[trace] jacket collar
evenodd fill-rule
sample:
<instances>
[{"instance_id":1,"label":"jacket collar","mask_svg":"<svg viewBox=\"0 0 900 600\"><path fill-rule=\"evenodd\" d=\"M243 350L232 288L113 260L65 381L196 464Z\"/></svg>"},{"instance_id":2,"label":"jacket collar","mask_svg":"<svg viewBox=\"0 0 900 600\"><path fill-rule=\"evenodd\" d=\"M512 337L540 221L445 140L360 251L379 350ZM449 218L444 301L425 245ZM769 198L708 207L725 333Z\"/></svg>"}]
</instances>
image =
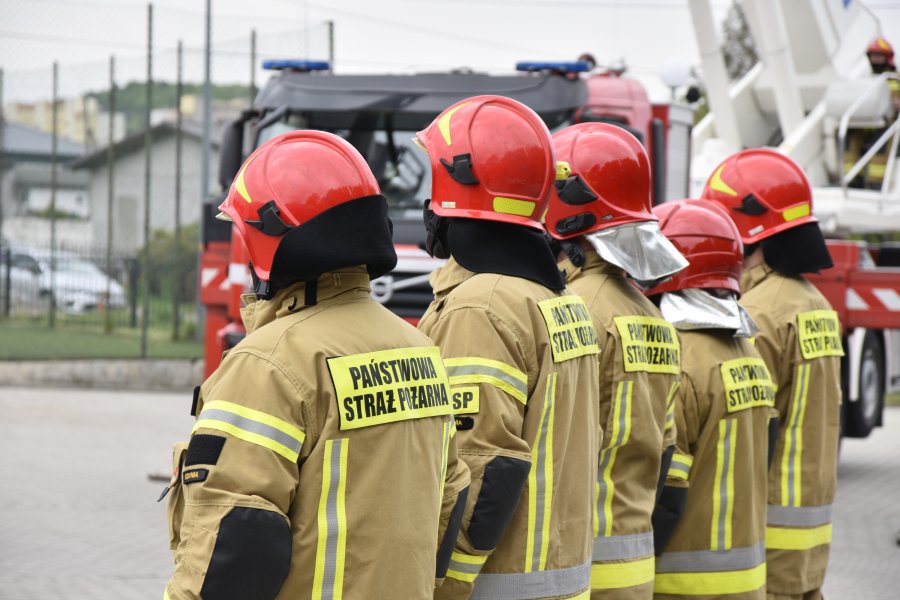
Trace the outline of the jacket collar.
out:
<instances>
[{"instance_id":1,"label":"jacket collar","mask_svg":"<svg viewBox=\"0 0 900 600\"><path fill-rule=\"evenodd\" d=\"M742 274L740 285L743 294L745 294L769 277L775 271L766 263L762 262L749 269L745 269Z\"/></svg>"},{"instance_id":2,"label":"jacket collar","mask_svg":"<svg viewBox=\"0 0 900 600\"><path fill-rule=\"evenodd\" d=\"M444 298L454 289L476 274L460 265L452 256L443 266L435 270L430 276L429 281L433 289L436 301Z\"/></svg>"},{"instance_id":3,"label":"jacket collar","mask_svg":"<svg viewBox=\"0 0 900 600\"><path fill-rule=\"evenodd\" d=\"M258 300L254 294L246 294L241 297L245 304L241 311L242 320L248 334L277 319L310 308L305 305L306 282L299 282L277 292L274 297L268 300ZM351 294L355 297L368 297L371 292L368 273L364 265L323 274L317 280L317 304L328 304L338 296Z\"/></svg>"},{"instance_id":4,"label":"jacket collar","mask_svg":"<svg viewBox=\"0 0 900 600\"><path fill-rule=\"evenodd\" d=\"M558 264L559 269L566 273L567 284L585 275L594 274L625 277L623 269L605 260L594 250L586 249L584 264L580 267L575 266L568 257L564 257Z\"/></svg>"}]
</instances>

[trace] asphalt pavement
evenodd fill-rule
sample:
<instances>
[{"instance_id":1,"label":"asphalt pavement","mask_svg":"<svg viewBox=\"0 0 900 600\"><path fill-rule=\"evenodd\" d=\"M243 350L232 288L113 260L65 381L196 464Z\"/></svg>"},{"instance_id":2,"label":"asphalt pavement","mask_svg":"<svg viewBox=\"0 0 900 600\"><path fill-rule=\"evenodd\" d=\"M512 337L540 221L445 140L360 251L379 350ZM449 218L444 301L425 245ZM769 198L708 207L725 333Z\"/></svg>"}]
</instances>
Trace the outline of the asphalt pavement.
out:
<instances>
[{"instance_id":1,"label":"asphalt pavement","mask_svg":"<svg viewBox=\"0 0 900 600\"><path fill-rule=\"evenodd\" d=\"M190 394L154 393L0 387L0 600L106 600L159 599L172 566L165 522L165 503L155 502L165 484L148 478L150 474L166 475L169 470L171 442L187 437L193 420L189 415ZM845 440L842 448L831 560L825 587L827 600L894 600L900 596L900 548L894 540L900 524L900 408L888 408L884 427L865 440Z\"/></svg>"}]
</instances>

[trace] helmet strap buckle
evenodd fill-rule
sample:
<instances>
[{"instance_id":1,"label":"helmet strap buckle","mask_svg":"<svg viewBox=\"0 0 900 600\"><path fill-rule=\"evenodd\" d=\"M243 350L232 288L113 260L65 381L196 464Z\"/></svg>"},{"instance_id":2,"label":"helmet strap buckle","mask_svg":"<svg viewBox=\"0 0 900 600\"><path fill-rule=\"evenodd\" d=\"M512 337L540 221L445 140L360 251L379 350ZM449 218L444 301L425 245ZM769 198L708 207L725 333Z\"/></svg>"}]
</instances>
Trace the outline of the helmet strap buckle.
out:
<instances>
[{"instance_id":1,"label":"helmet strap buckle","mask_svg":"<svg viewBox=\"0 0 900 600\"><path fill-rule=\"evenodd\" d=\"M270 200L258 210L259 220L244 220L245 223L257 229L264 234L275 237L280 236L290 231L293 227L285 223L280 216L280 211L274 200Z\"/></svg>"}]
</instances>

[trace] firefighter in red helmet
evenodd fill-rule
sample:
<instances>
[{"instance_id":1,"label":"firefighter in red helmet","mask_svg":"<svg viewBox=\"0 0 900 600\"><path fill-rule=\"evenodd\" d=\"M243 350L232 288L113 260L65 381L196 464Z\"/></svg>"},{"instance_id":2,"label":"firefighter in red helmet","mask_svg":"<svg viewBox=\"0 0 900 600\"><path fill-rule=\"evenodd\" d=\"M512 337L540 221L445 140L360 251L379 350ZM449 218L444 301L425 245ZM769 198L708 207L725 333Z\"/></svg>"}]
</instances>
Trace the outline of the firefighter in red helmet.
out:
<instances>
[{"instance_id":1,"label":"firefighter in red helmet","mask_svg":"<svg viewBox=\"0 0 900 600\"><path fill-rule=\"evenodd\" d=\"M601 431L597 413L597 338L582 298L569 293L543 234L541 220L554 187L556 171L551 138L545 124L529 107L500 96L479 96L456 102L416 137L429 156L432 173L432 197L425 212L428 252L449 262L430 276L435 298L418 326L439 345L449 375L456 417L459 455L472 472L473 483L446 581L436 592L436 598L587 598L589 586L592 501Z\"/></svg>"},{"instance_id":2,"label":"firefighter in red helmet","mask_svg":"<svg viewBox=\"0 0 900 600\"><path fill-rule=\"evenodd\" d=\"M666 472L674 449L675 436L670 403L680 372L678 334L628 278L649 282L673 275L687 263L662 234L651 210L651 177L649 160L641 142L622 128L606 123L584 123L565 128L553 136L561 176L547 212L545 227L560 247L559 259L571 290L585 299L600 340L600 422L606 432L600 454L593 535L591 594L593 599L648 600L653 596L654 552L651 517L660 485L660 472ZM644 331L654 331L654 342L643 335Z\"/></svg>"},{"instance_id":3,"label":"firefighter in red helmet","mask_svg":"<svg viewBox=\"0 0 900 600\"><path fill-rule=\"evenodd\" d=\"M742 302L759 326L756 346L769 368L778 389L775 405L782 426L768 478L767 593L774 600L819 599L829 555L832 504L835 492L841 397L840 364L843 353L839 318L826 299L803 275L833 266L831 258L812 210L812 191L803 170L789 157L769 149L744 150L726 159L715 169L703 192L703 198L724 208L736 223L745 247Z\"/></svg>"},{"instance_id":4,"label":"firefighter in red helmet","mask_svg":"<svg viewBox=\"0 0 900 600\"><path fill-rule=\"evenodd\" d=\"M307 130L283 134L265 143L245 161L220 208L222 217L233 222L250 255L255 291L241 313L247 334L195 394L196 421L188 444L175 445L173 481L169 487L169 526L176 569L163 594L168 600L248 598L261 599L394 597L428 599L446 571L465 505L469 473L457 460L449 385L439 352L429 339L370 298L369 279L387 273L396 263L386 202L362 156L345 140L325 132Z\"/></svg>"},{"instance_id":5,"label":"firefighter in red helmet","mask_svg":"<svg viewBox=\"0 0 900 600\"><path fill-rule=\"evenodd\" d=\"M654 207L663 232L689 261L690 265L671 279L647 290L658 302L663 316L679 329L683 345L682 380L675 394L677 449L667 474L666 488L653 517L657 551L655 594L657 600L716 598L740 600L764 600L766 591L765 537L767 461L774 436L768 433L776 392L768 368L749 340L756 327L737 301L743 260L740 234L726 213L713 203L686 199Z\"/></svg>"}]
</instances>

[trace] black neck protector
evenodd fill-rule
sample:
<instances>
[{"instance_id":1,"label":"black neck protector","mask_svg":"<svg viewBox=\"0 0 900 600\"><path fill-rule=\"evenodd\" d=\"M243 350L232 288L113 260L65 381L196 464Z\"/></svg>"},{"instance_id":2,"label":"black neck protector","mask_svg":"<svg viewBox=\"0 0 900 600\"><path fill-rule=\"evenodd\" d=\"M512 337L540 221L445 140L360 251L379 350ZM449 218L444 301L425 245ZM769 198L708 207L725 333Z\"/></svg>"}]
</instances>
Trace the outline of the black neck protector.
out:
<instances>
[{"instance_id":1,"label":"black neck protector","mask_svg":"<svg viewBox=\"0 0 900 600\"><path fill-rule=\"evenodd\" d=\"M811 222L789 229L759 241L766 263L776 271L786 275L797 275L807 273L815 273L833 266L833 262L820 229L817 223Z\"/></svg>"},{"instance_id":2,"label":"black neck protector","mask_svg":"<svg viewBox=\"0 0 900 600\"><path fill-rule=\"evenodd\" d=\"M376 278L390 271L396 266L397 258L392 239L392 224L388 216L387 202L382 195L359 198L342 203L291 229L285 234L275 253L268 281L259 280L252 269L256 294L263 299L271 299L277 291L300 281L307 281L306 305L315 305L315 283L320 275L343 268L366 264L370 278Z\"/></svg>"},{"instance_id":3,"label":"black neck protector","mask_svg":"<svg viewBox=\"0 0 900 600\"><path fill-rule=\"evenodd\" d=\"M477 273L493 273L528 279L555 291L565 289L565 280L556 263L555 257L542 233L524 226L499 222L461 218L441 219L448 222L441 233L443 245L462 267Z\"/></svg>"}]
</instances>

